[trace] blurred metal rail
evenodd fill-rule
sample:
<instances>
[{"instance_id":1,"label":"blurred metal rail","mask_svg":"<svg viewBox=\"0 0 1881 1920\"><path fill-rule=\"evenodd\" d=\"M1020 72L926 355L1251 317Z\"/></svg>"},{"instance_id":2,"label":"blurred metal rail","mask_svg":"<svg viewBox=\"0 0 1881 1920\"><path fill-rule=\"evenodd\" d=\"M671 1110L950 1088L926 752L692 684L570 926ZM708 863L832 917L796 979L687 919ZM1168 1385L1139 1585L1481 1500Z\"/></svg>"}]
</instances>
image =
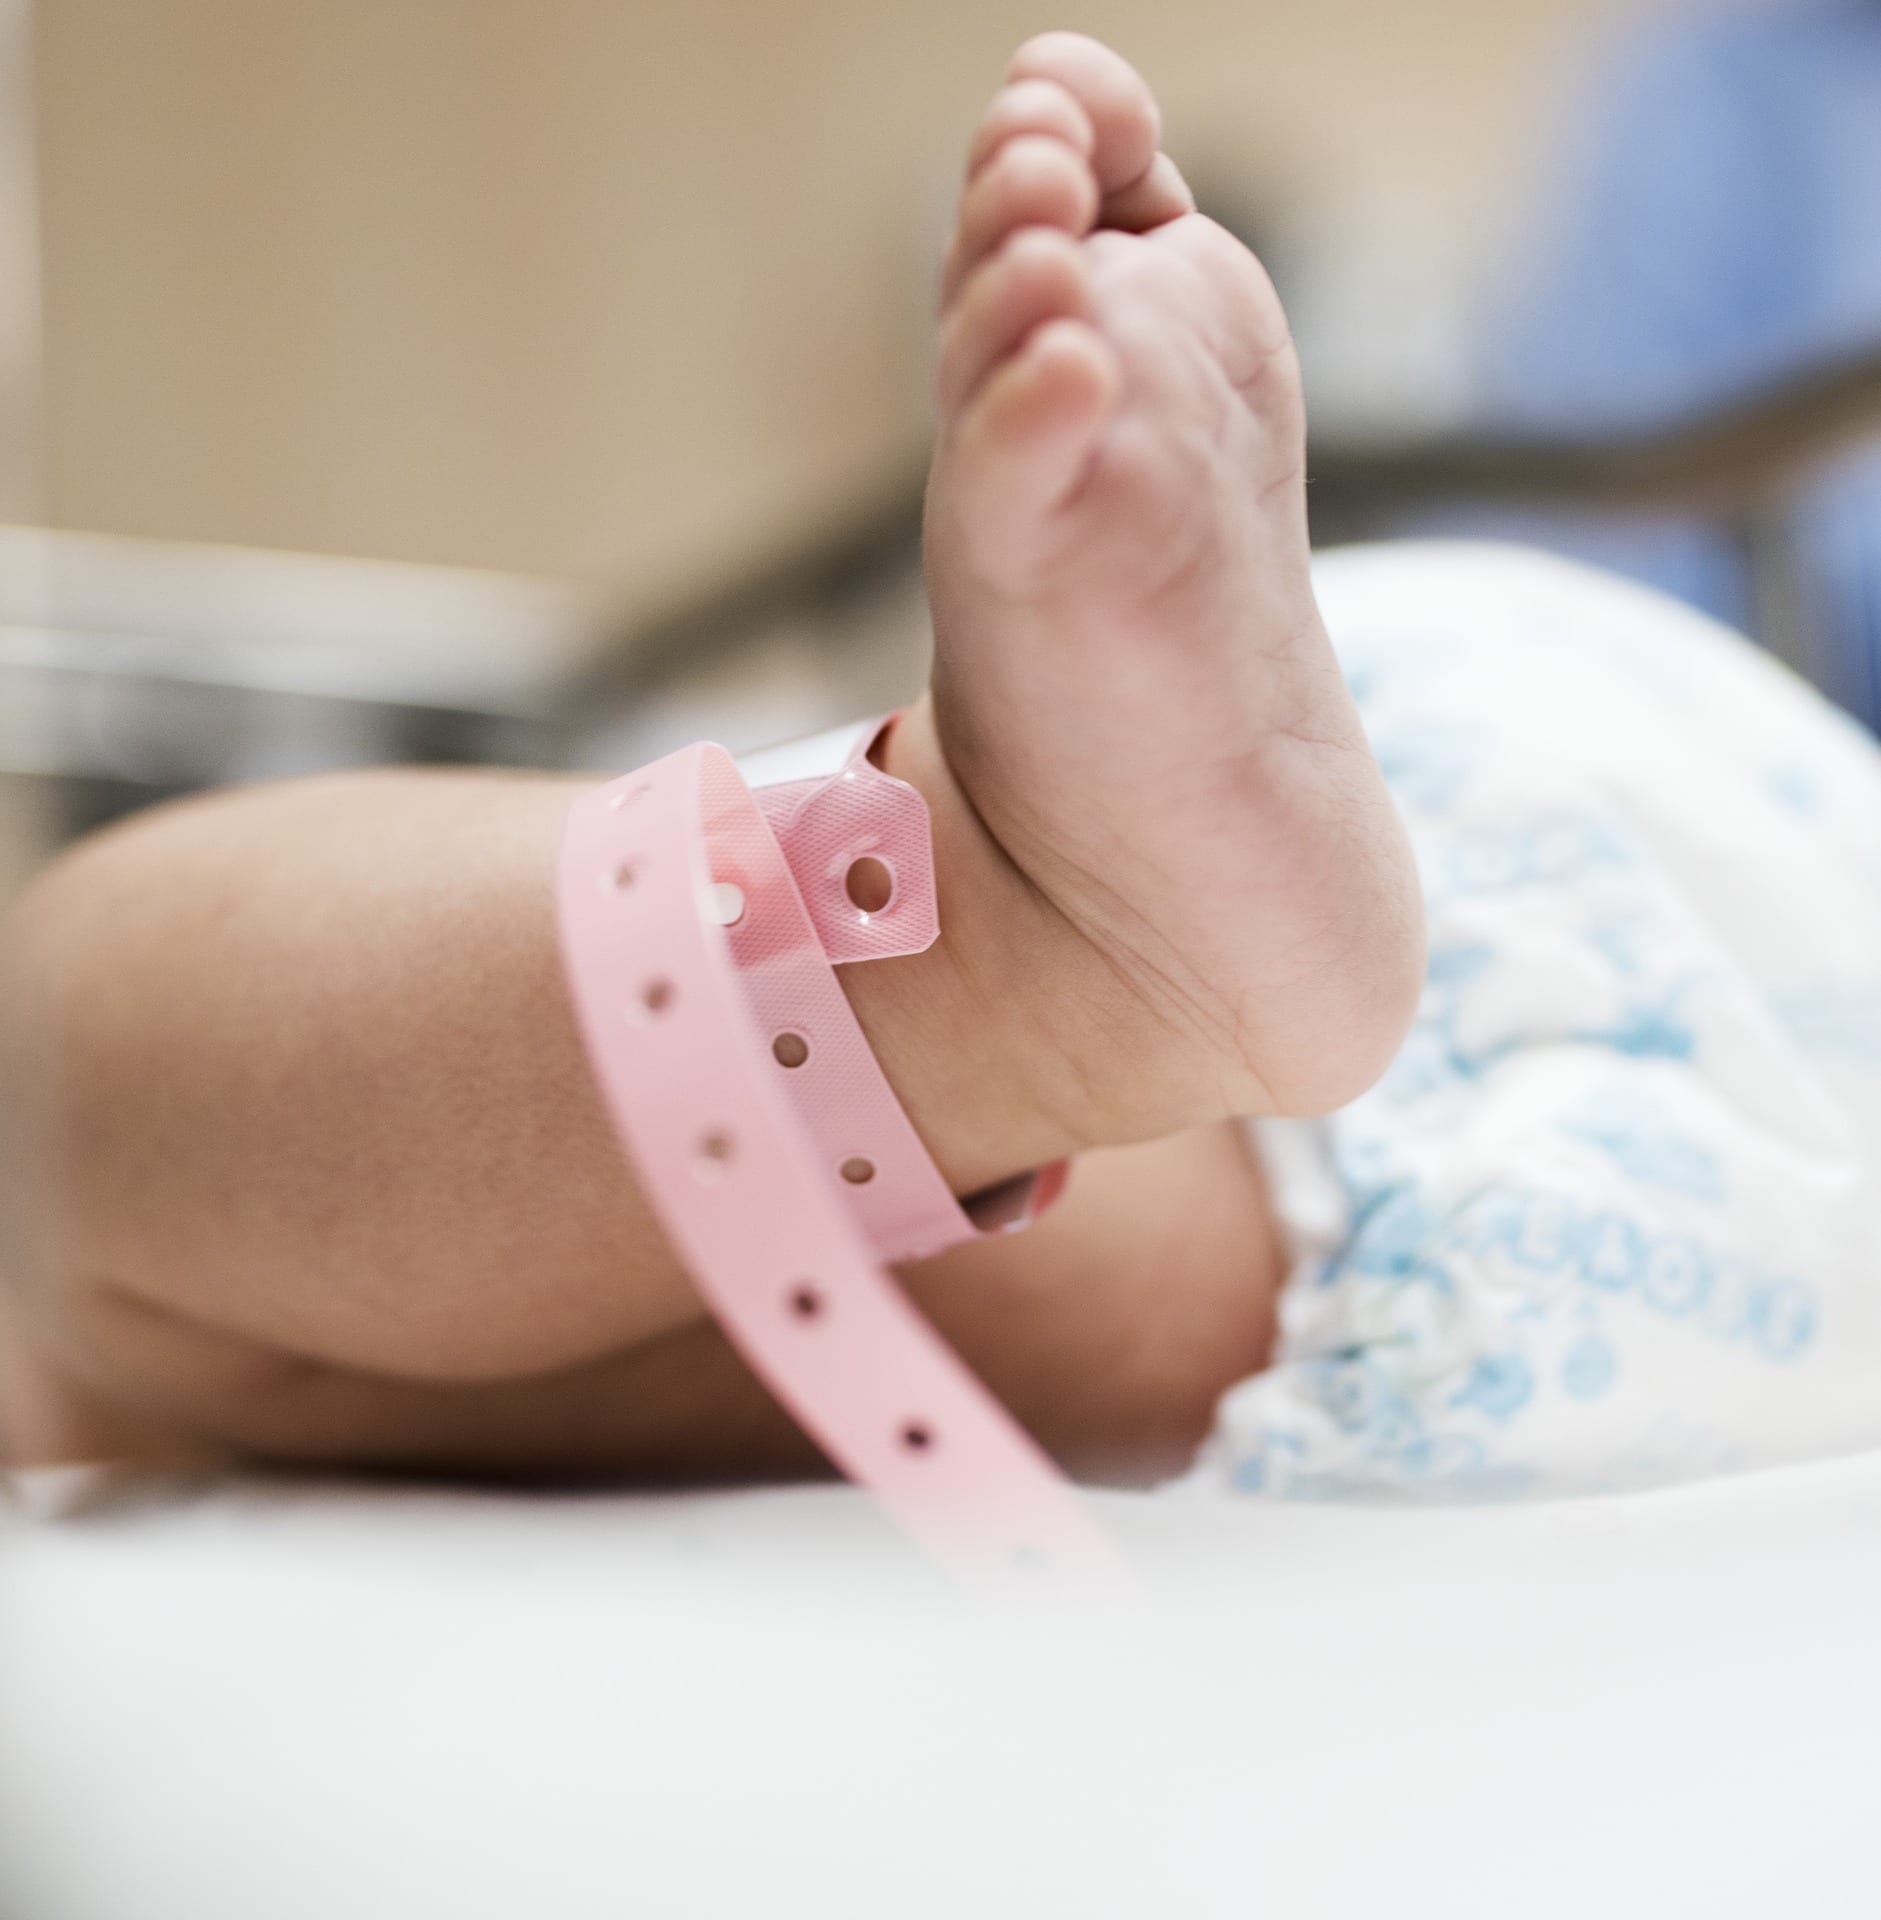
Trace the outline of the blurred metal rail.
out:
<instances>
[{"instance_id":1,"label":"blurred metal rail","mask_svg":"<svg viewBox=\"0 0 1881 1920\"><path fill-rule=\"evenodd\" d=\"M1881 445L1881 346L1875 351L1804 372L1727 406L1623 437L1596 439L1457 434L1437 437L1318 439L1309 449L1309 511L1316 545L1384 536L1447 511L1486 509L1605 516L1633 513L1689 513L1718 523L1742 550L1768 644L1812 678L1820 663L1793 561L1785 514L1796 489L1841 454L1866 443ZM910 564L919 549L923 476L912 472L898 493L865 525L789 567L752 577L732 593L637 635L630 646L602 661L571 695L578 710L643 693L663 677L737 642L755 621L865 586L873 574Z\"/></svg>"},{"instance_id":2,"label":"blurred metal rail","mask_svg":"<svg viewBox=\"0 0 1881 1920\"><path fill-rule=\"evenodd\" d=\"M550 583L448 570L132 542L0 527L0 773L101 780L159 791L300 766L375 758L565 764L602 717L732 654L768 623L820 617L916 564L922 477L912 470L878 513L817 550L752 574L670 619L630 622L595 598ZM1455 508L1540 509L1588 515L1649 511L1700 513L1738 532L1776 648L1807 671L1814 664L1785 531L1785 508L1800 484L1845 450L1881 439L1881 351L1779 384L1733 407L1628 438L1597 441L1466 437L1314 443L1309 456L1311 524L1321 544L1374 536Z\"/></svg>"},{"instance_id":3,"label":"blurred metal rail","mask_svg":"<svg viewBox=\"0 0 1881 1920\"><path fill-rule=\"evenodd\" d=\"M1338 539L1344 527L1406 510L1466 504L1614 511L1687 511L1727 520L1759 509L1844 451L1881 437L1881 347L1870 353L1810 370L1714 411L1691 415L1638 434L1596 440L1485 436L1316 446L1309 461L1316 535Z\"/></svg>"},{"instance_id":4,"label":"blurred metal rail","mask_svg":"<svg viewBox=\"0 0 1881 1920\"><path fill-rule=\"evenodd\" d=\"M1713 525L1735 544L1743 564L1757 635L1772 652L1828 693L1860 703L1874 690L1851 684L1849 664L1838 659L1796 551L1796 495L1842 454L1881 444L1881 349L1810 369L1719 409L1678 419L1633 436L1602 439L1460 438L1360 446L1322 445L1311 451L1309 505L1316 542L1335 545L1451 510L1545 511L1571 518L1608 520L1629 514L1684 515Z\"/></svg>"}]
</instances>

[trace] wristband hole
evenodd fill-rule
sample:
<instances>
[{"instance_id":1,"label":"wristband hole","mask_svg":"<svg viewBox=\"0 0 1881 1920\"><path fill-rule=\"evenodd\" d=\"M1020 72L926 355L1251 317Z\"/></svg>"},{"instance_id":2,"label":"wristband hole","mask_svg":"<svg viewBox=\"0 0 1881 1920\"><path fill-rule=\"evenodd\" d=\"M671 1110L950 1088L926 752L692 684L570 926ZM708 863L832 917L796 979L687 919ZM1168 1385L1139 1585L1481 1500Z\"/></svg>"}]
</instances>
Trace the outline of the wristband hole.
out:
<instances>
[{"instance_id":1,"label":"wristband hole","mask_svg":"<svg viewBox=\"0 0 1881 1920\"><path fill-rule=\"evenodd\" d=\"M793 1287L788 1296L789 1309L795 1318L807 1321L820 1317L824 1309L825 1302L822 1294L815 1286L807 1282L802 1282Z\"/></svg>"},{"instance_id":2,"label":"wristband hole","mask_svg":"<svg viewBox=\"0 0 1881 1920\"><path fill-rule=\"evenodd\" d=\"M853 1185L863 1185L873 1180L876 1173L875 1164L866 1157L857 1155L847 1158L840 1165L839 1170L842 1180Z\"/></svg>"},{"instance_id":3,"label":"wristband hole","mask_svg":"<svg viewBox=\"0 0 1881 1920\"><path fill-rule=\"evenodd\" d=\"M892 900L894 892L894 875L885 862L871 854L851 862L845 877L845 891L851 903L863 913L872 914L884 911Z\"/></svg>"},{"instance_id":4,"label":"wristband hole","mask_svg":"<svg viewBox=\"0 0 1881 1920\"><path fill-rule=\"evenodd\" d=\"M723 928L735 927L744 917L747 903L744 890L734 882L714 882L706 891L704 913L707 922Z\"/></svg>"},{"instance_id":5,"label":"wristband hole","mask_svg":"<svg viewBox=\"0 0 1881 1920\"><path fill-rule=\"evenodd\" d=\"M788 1069L795 1069L805 1064L809 1056L809 1046L803 1035L793 1031L787 1031L777 1035L773 1040L772 1051L777 1063Z\"/></svg>"},{"instance_id":6,"label":"wristband hole","mask_svg":"<svg viewBox=\"0 0 1881 1920\"><path fill-rule=\"evenodd\" d=\"M721 1178L734 1157L735 1144L730 1133L716 1129L704 1135L699 1143L693 1169L695 1178L703 1184L710 1184Z\"/></svg>"},{"instance_id":7,"label":"wristband hole","mask_svg":"<svg viewBox=\"0 0 1881 1920\"><path fill-rule=\"evenodd\" d=\"M916 1453L929 1451L934 1443L934 1435L929 1427L918 1421L910 1421L902 1426L898 1437L905 1450Z\"/></svg>"},{"instance_id":8,"label":"wristband hole","mask_svg":"<svg viewBox=\"0 0 1881 1920\"><path fill-rule=\"evenodd\" d=\"M640 876L640 866L638 862L629 860L620 862L607 877L606 885L616 892L626 892L636 884Z\"/></svg>"},{"instance_id":9,"label":"wristband hole","mask_svg":"<svg viewBox=\"0 0 1881 1920\"><path fill-rule=\"evenodd\" d=\"M670 1009L676 998L677 991L672 982L664 978L654 978L643 985L639 995L640 1006L645 1016L657 1019Z\"/></svg>"}]
</instances>

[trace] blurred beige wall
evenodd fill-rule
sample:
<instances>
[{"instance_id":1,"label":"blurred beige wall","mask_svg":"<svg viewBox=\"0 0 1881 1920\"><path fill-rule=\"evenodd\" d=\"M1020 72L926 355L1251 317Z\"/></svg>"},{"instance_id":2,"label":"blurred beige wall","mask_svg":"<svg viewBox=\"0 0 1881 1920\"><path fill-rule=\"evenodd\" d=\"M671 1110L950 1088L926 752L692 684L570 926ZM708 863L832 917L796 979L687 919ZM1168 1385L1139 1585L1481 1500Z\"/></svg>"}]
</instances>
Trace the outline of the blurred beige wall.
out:
<instances>
[{"instance_id":1,"label":"blurred beige wall","mask_svg":"<svg viewBox=\"0 0 1881 1920\"><path fill-rule=\"evenodd\" d=\"M36 188L27 0L0 0L0 521L31 519L41 511L37 426L39 351Z\"/></svg>"},{"instance_id":2,"label":"blurred beige wall","mask_svg":"<svg viewBox=\"0 0 1881 1920\"><path fill-rule=\"evenodd\" d=\"M35 67L43 200L44 498L55 525L606 576L651 608L836 524L916 460L926 432L923 291L962 132L1014 42L1050 19L1003 0L685 0L37 0ZM1177 157L1243 175L1308 213L1369 181L1427 198L1459 235L1480 219L1502 181L1563 21L1591 15L1591 0L1087 0L1075 23L1114 38L1162 88Z\"/></svg>"}]
</instances>

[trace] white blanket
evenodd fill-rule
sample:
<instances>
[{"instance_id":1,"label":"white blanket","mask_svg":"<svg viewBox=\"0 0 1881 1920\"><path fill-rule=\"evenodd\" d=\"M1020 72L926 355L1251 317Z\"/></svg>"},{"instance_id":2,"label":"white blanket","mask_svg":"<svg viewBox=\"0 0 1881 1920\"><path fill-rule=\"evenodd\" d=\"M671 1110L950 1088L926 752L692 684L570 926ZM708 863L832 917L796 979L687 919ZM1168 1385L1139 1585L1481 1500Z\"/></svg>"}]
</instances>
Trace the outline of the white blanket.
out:
<instances>
[{"instance_id":1,"label":"white blanket","mask_svg":"<svg viewBox=\"0 0 1881 1920\"><path fill-rule=\"evenodd\" d=\"M1881 1904L1873 1835L1880 1694L1881 1456L1608 1500L1408 1513L1110 1496L1098 1508L1144 1570L1152 1599L1139 1614L996 1621L936 1595L855 1497L839 1490L666 1500L550 1500L243 1483L52 1522L0 1515L0 1912L16 1920L1012 1920L1670 1920L1870 1920Z\"/></svg>"},{"instance_id":2,"label":"white blanket","mask_svg":"<svg viewBox=\"0 0 1881 1920\"><path fill-rule=\"evenodd\" d=\"M1321 562L1320 600L1418 854L1430 922L1430 981L1414 1031L1381 1086L1322 1126L1258 1132L1297 1253L1275 1366L1229 1395L1201 1471L1207 1482L1296 1498L1501 1498L1620 1489L1881 1445L1881 752L1791 675L1729 632L1656 593L1520 549L1434 544L1353 551Z\"/></svg>"}]
</instances>

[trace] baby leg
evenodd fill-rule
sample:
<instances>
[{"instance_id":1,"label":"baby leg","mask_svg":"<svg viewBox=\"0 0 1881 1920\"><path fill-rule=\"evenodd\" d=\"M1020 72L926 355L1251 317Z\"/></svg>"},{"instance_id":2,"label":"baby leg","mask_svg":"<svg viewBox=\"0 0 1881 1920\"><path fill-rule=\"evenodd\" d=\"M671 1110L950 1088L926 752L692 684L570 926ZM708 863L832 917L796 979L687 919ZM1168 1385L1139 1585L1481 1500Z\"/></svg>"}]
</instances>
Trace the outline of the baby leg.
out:
<instances>
[{"instance_id":1,"label":"baby leg","mask_svg":"<svg viewBox=\"0 0 1881 1920\"><path fill-rule=\"evenodd\" d=\"M1158 144L1155 102L1118 56L1074 35L1029 42L974 142L947 279L941 443L930 493L929 578L938 629L934 687L890 738L888 768L923 791L933 814L944 936L927 955L845 968L844 985L888 1075L955 1191L968 1192L1062 1155L1185 1133L1245 1112L1323 1112L1368 1085L1398 1046L1421 983L1422 920L1406 842L1330 651L1306 564L1301 391L1282 315L1253 256L1199 214ZM20 1144L5 1157L23 1227L0 1260L41 1365L165 1426L330 1457L465 1457L465 1446L368 1435L362 1378L452 1394L563 1394L581 1376L610 1411L629 1384L670 1416L687 1365L726 1365L613 1142L574 1033L555 954L550 876L569 785L518 777L373 775L224 797L166 811L78 851L23 906L1 1019ZM1032 1319L1013 1306L1081 1212L980 1260L999 1310L956 1329L972 1358L1051 1426L1061 1355L1144 1344L1147 1296L1183 1340L1211 1324L1188 1234L1202 1207L1162 1213L1143 1195L1144 1242L1123 1219L1065 1252L1066 1271L1118 1274L1111 1318L1048 1286ZM318 1442L235 1422L210 1360L247 1407L287 1402L288 1369L347 1386ZM1224 1201L1261 1248L1258 1195L1236 1146ZM1212 1337L1244 1373L1253 1336L1238 1319ZM567 1462L536 1427L517 1460ZM615 1432L614 1459L647 1457Z\"/></svg>"}]
</instances>

